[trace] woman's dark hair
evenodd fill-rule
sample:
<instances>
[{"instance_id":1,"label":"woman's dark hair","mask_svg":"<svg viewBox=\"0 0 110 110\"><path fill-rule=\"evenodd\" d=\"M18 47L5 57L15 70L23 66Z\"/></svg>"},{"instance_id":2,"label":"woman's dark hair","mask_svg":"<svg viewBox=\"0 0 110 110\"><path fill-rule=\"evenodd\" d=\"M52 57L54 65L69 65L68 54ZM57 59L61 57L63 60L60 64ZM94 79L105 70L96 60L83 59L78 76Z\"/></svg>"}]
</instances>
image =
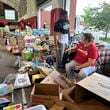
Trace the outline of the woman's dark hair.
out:
<instances>
[{"instance_id":1,"label":"woman's dark hair","mask_svg":"<svg viewBox=\"0 0 110 110\"><path fill-rule=\"evenodd\" d=\"M89 41L87 42L92 42L94 39L93 35L90 33L83 33L83 34L85 38L85 40Z\"/></svg>"}]
</instances>

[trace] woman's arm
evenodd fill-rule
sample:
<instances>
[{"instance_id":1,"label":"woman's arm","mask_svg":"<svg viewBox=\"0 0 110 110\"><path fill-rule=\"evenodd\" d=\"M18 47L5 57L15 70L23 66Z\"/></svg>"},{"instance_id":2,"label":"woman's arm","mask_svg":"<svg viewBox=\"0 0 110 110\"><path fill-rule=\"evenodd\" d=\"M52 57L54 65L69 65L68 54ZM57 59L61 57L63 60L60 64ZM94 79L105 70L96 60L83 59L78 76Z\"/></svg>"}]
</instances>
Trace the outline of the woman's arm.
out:
<instances>
[{"instance_id":1,"label":"woman's arm","mask_svg":"<svg viewBox=\"0 0 110 110\"><path fill-rule=\"evenodd\" d=\"M90 66L96 62L96 59L88 58L88 61L85 63L79 66L77 66L76 65L75 70L79 70L86 67Z\"/></svg>"},{"instance_id":2,"label":"woman's arm","mask_svg":"<svg viewBox=\"0 0 110 110\"><path fill-rule=\"evenodd\" d=\"M75 48L77 47L71 47L67 49L64 51L69 53L69 54L77 49Z\"/></svg>"},{"instance_id":3,"label":"woman's arm","mask_svg":"<svg viewBox=\"0 0 110 110\"><path fill-rule=\"evenodd\" d=\"M88 61L85 63L81 65L80 64L80 69L86 67L90 66L96 62L96 59L88 58Z\"/></svg>"}]
</instances>

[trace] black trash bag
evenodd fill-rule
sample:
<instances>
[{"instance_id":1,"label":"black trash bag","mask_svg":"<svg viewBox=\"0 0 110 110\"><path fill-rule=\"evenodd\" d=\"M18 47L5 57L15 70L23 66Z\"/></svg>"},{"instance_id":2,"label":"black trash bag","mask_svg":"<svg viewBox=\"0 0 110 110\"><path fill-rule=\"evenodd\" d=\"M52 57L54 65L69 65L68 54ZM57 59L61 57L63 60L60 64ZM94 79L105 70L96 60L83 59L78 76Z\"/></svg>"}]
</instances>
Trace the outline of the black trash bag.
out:
<instances>
[{"instance_id":1,"label":"black trash bag","mask_svg":"<svg viewBox=\"0 0 110 110\"><path fill-rule=\"evenodd\" d=\"M69 55L68 52L64 52L63 59L62 60L64 70L65 68L66 63L68 63L72 60L73 60L77 53L75 52L77 51L73 51L73 53L72 51Z\"/></svg>"}]
</instances>

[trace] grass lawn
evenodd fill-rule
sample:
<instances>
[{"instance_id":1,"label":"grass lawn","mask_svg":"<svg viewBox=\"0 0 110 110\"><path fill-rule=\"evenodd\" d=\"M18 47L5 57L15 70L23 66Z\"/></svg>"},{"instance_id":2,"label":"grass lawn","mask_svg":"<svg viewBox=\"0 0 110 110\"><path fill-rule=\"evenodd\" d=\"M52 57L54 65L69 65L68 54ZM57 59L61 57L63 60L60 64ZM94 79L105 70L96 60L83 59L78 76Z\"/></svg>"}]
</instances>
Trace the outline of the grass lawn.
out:
<instances>
[{"instance_id":1,"label":"grass lawn","mask_svg":"<svg viewBox=\"0 0 110 110\"><path fill-rule=\"evenodd\" d=\"M102 41L110 43L110 37L106 39L103 37L99 39L102 40Z\"/></svg>"}]
</instances>

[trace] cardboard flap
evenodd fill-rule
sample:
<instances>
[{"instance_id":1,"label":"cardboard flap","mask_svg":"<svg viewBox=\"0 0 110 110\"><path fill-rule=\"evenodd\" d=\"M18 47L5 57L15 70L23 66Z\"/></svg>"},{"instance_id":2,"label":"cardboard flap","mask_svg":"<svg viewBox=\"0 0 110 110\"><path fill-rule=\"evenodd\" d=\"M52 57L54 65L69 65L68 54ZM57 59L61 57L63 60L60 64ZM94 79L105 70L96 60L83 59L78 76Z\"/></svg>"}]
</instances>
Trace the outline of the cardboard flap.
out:
<instances>
[{"instance_id":1,"label":"cardboard flap","mask_svg":"<svg viewBox=\"0 0 110 110\"><path fill-rule=\"evenodd\" d=\"M34 95L35 93L35 85L34 85L32 90L31 95Z\"/></svg>"},{"instance_id":2,"label":"cardboard flap","mask_svg":"<svg viewBox=\"0 0 110 110\"><path fill-rule=\"evenodd\" d=\"M40 95L46 95L55 96L59 96L59 86L55 84L35 84L35 94Z\"/></svg>"},{"instance_id":3,"label":"cardboard flap","mask_svg":"<svg viewBox=\"0 0 110 110\"><path fill-rule=\"evenodd\" d=\"M70 87L70 86L65 79L66 78L62 76L58 71L55 70L51 72L41 83L46 84L55 84L59 85L62 89Z\"/></svg>"},{"instance_id":4,"label":"cardboard flap","mask_svg":"<svg viewBox=\"0 0 110 110\"><path fill-rule=\"evenodd\" d=\"M64 107L62 106L60 106L56 104L55 104L48 110L64 110Z\"/></svg>"},{"instance_id":5,"label":"cardboard flap","mask_svg":"<svg viewBox=\"0 0 110 110\"><path fill-rule=\"evenodd\" d=\"M97 73L95 73L82 80L77 83L77 85L78 85L95 94L101 97L107 101L109 101L110 103L110 77L105 76Z\"/></svg>"}]
</instances>

